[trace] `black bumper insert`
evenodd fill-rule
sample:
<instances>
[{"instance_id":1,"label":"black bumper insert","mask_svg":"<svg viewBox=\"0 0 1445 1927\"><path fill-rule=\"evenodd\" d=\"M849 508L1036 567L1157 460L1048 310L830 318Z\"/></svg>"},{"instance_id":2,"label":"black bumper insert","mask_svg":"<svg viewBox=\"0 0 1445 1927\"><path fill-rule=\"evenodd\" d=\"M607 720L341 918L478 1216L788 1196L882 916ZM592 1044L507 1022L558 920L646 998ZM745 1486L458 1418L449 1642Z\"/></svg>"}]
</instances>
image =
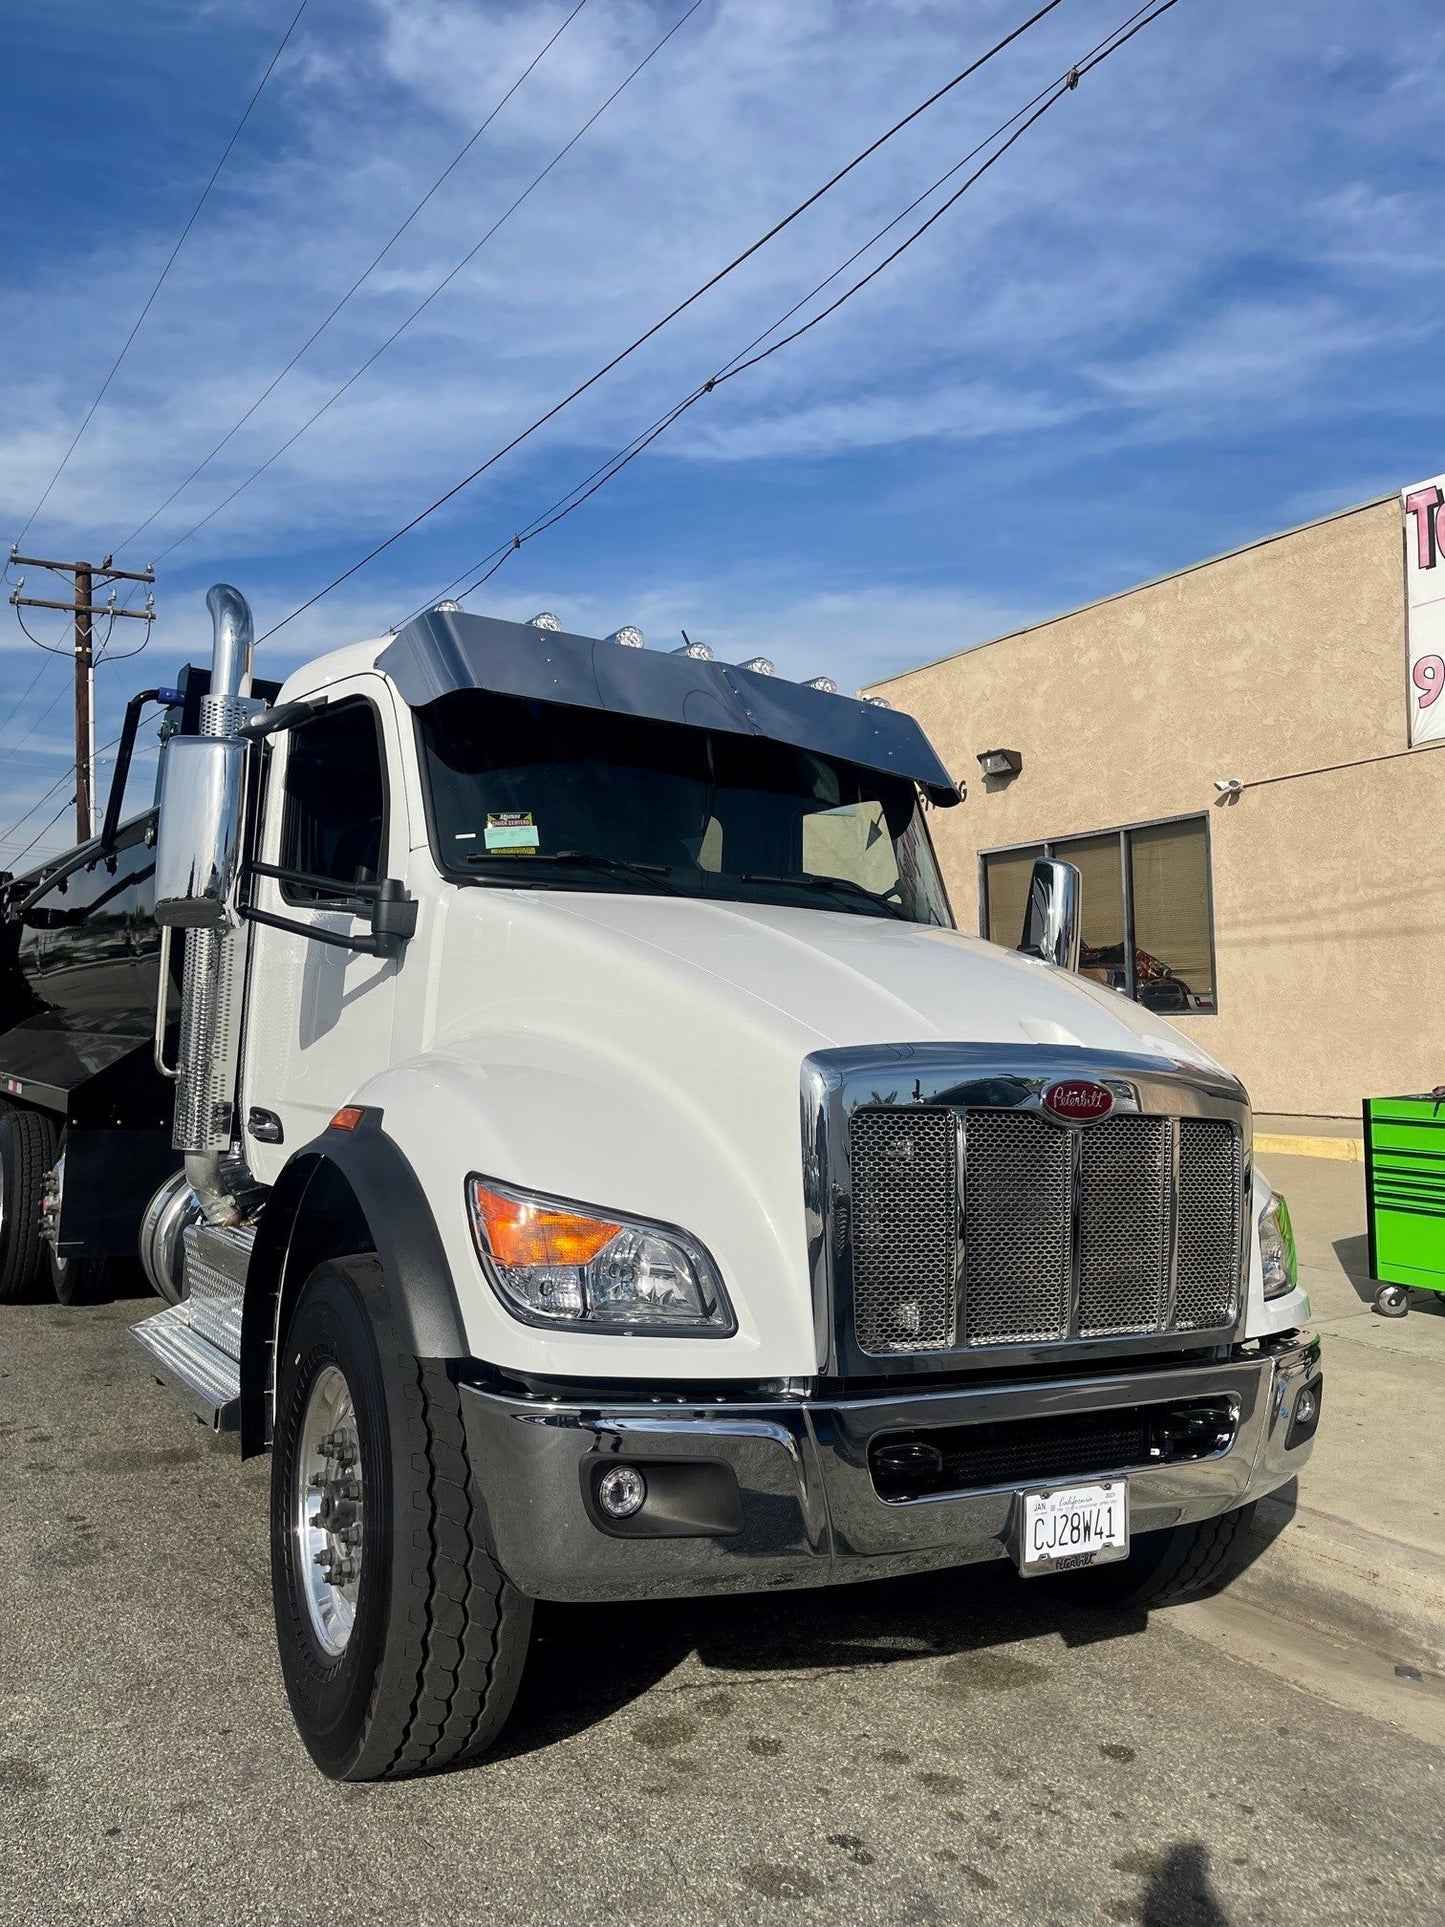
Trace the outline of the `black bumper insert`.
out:
<instances>
[{"instance_id":1,"label":"black bumper insert","mask_svg":"<svg viewBox=\"0 0 1445 1927\"><path fill-rule=\"evenodd\" d=\"M882 1500L896 1502L983 1489L1139 1470L1207 1458L1230 1449L1240 1416L1235 1401L1227 1397L1130 1406L880 1435L869 1444L869 1464L874 1488Z\"/></svg>"}]
</instances>

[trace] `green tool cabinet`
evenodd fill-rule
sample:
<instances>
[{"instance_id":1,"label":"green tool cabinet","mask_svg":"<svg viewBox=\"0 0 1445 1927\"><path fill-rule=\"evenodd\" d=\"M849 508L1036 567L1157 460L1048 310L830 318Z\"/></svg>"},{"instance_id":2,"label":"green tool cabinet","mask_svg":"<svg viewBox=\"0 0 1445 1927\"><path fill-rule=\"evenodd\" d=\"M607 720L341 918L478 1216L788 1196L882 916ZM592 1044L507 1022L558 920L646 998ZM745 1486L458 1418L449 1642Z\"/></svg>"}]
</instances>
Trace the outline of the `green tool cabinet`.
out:
<instances>
[{"instance_id":1,"label":"green tool cabinet","mask_svg":"<svg viewBox=\"0 0 1445 1927\"><path fill-rule=\"evenodd\" d=\"M1409 1308L1409 1288L1445 1293L1445 1090L1425 1095L1365 1099L1363 1107L1370 1273L1378 1286L1374 1308L1385 1316L1403 1316Z\"/></svg>"}]
</instances>

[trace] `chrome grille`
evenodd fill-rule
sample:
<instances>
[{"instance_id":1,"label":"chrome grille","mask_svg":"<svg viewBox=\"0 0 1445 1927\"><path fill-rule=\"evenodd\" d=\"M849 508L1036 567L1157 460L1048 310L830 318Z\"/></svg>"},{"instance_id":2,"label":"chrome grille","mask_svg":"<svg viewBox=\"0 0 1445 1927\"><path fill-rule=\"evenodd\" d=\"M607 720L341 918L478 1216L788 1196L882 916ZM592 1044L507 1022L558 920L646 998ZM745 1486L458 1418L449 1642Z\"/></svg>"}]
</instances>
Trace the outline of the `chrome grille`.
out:
<instances>
[{"instance_id":1,"label":"chrome grille","mask_svg":"<svg viewBox=\"0 0 1445 1927\"><path fill-rule=\"evenodd\" d=\"M1231 1325L1236 1314L1241 1233L1242 1175L1240 1140L1229 1124L1209 1119L1182 1119L1179 1188L1178 1276L1174 1324L1180 1330L1212 1329Z\"/></svg>"},{"instance_id":2,"label":"chrome grille","mask_svg":"<svg viewBox=\"0 0 1445 1927\"><path fill-rule=\"evenodd\" d=\"M1026 1108L875 1106L856 1109L850 1121L853 1323L858 1348L873 1355L1223 1329L1234 1324L1239 1301L1243 1191L1242 1140L1233 1123L1215 1119L1121 1113L1075 1130ZM958 1125L964 1142L962 1246L959 1250Z\"/></svg>"},{"instance_id":3,"label":"chrome grille","mask_svg":"<svg viewBox=\"0 0 1445 1927\"><path fill-rule=\"evenodd\" d=\"M957 1200L957 1124L954 1112L943 1107L878 1108L858 1110L851 1121L851 1155L854 1189L860 1206L854 1213L853 1290L855 1334L861 1350L875 1354L948 1349L957 1342L958 1205Z\"/></svg>"},{"instance_id":4,"label":"chrome grille","mask_svg":"<svg viewBox=\"0 0 1445 1927\"><path fill-rule=\"evenodd\" d=\"M965 1316L966 1342L971 1345L1042 1341L1056 1336L1066 1328L1071 1290L1070 1143L1069 1134L1032 1112L972 1110L966 1113L965 1251L966 1255Z\"/></svg>"}]
</instances>

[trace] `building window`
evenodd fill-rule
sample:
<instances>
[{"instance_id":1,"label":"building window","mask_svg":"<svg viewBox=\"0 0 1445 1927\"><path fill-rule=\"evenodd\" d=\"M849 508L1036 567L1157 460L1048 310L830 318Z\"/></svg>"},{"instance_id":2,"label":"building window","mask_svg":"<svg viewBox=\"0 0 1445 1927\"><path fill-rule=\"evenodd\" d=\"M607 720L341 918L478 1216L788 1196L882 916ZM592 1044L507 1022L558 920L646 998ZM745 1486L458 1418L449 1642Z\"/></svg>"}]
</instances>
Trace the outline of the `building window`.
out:
<instances>
[{"instance_id":1,"label":"building window","mask_svg":"<svg viewBox=\"0 0 1445 1927\"><path fill-rule=\"evenodd\" d=\"M1074 863L1081 873L1082 922L1081 973L1124 992L1147 1007L1168 1014L1211 1013L1216 1006L1207 818L1196 816L984 853L981 859L981 927L986 937L1012 948L1022 932L1031 866L1042 855Z\"/></svg>"}]
</instances>

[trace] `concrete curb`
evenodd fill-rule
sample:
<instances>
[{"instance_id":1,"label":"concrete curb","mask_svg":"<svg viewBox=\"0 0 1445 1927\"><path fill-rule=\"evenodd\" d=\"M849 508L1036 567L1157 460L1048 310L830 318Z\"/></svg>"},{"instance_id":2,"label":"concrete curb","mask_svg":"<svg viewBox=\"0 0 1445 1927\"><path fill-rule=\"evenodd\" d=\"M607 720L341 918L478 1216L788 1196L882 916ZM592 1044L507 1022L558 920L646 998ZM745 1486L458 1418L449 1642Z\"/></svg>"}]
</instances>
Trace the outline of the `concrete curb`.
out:
<instances>
[{"instance_id":1,"label":"concrete curb","mask_svg":"<svg viewBox=\"0 0 1445 1927\"><path fill-rule=\"evenodd\" d=\"M1445 1676L1445 1556L1376 1534L1331 1515L1269 1496L1260 1503L1253 1530L1255 1550L1251 1563L1232 1581L1229 1590L1245 1601L1283 1617L1368 1646L1392 1660Z\"/></svg>"},{"instance_id":2,"label":"concrete curb","mask_svg":"<svg viewBox=\"0 0 1445 1927\"><path fill-rule=\"evenodd\" d=\"M1360 1163L1364 1162L1364 1142L1362 1137L1300 1136L1258 1131L1253 1138L1253 1149L1260 1155L1283 1155L1342 1160Z\"/></svg>"}]
</instances>

